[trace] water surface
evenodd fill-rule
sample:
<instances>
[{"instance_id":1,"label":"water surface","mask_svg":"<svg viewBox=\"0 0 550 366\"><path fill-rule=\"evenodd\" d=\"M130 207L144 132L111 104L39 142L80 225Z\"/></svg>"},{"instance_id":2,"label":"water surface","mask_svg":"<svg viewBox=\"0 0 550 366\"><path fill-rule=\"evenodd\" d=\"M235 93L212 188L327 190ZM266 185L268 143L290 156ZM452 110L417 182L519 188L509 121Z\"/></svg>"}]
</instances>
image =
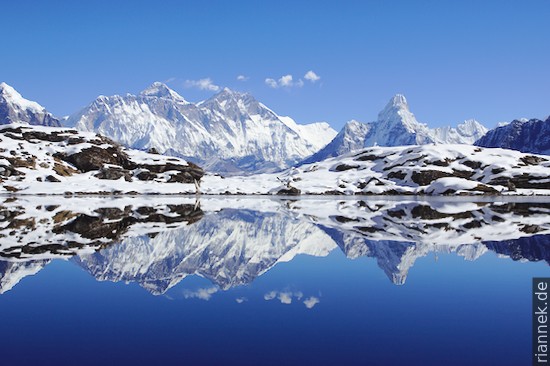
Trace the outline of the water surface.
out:
<instances>
[{"instance_id":1,"label":"water surface","mask_svg":"<svg viewBox=\"0 0 550 366\"><path fill-rule=\"evenodd\" d=\"M0 300L3 365L45 364L69 365L128 364L181 364L200 365L251 364L395 365L406 364L439 365L521 365L530 363L531 329L531 277L548 275L550 252L550 203L541 200L477 201L458 199L412 200L408 198L321 199L207 198L171 197L73 198L29 197L4 199L0 206Z\"/></svg>"}]
</instances>

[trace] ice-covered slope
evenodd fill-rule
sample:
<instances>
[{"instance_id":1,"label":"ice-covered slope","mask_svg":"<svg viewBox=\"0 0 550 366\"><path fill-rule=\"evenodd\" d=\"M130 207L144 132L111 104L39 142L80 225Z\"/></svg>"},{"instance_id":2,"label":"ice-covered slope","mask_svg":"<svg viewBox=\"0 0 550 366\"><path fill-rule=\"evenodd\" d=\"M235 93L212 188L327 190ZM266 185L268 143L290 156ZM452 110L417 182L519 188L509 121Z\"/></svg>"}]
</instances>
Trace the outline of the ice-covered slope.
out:
<instances>
[{"instance_id":1,"label":"ice-covered slope","mask_svg":"<svg viewBox=\"0 0 550 366\"><path fill-rule=\"evenodd\" d=\"M0 125L13 123L17 122L21 123L25 123L33 125L56 126L60 125L58 120L42 106L35 102L23 98L14 88L3 82L0 85Z\"/></svg>"},{"instance_id":2,"label":"ice-covered slope","mask_svg":"<svg viewBox=\"0 0 550 366\"><path fill-rule=\"evenodd\" d=\"M468 120L456 127L449 126L432 129L425 124L417 121L414 115L410 110L406 98L399 94L393 97L379 114L376 121L367 123L352 121L348 122L333 140L325 147L310 157L306 158L302 163L310 163L341 155L360 148L374 146L394 146L427 144L431 143L450 144L472 144L487 132L486 128L475 120Z\"/></svg>"},{"instance_id":3,"label":"ice-covered slope","mask_svg":"<svg viewBox=\"0 0 550 366\"><path fill-rule=\"evenodd\" d=\"M209 170L223 173L244 172L274 171L290 166L317 151L331 140L336 133L327 123L319 123L308 125L298 125L290 117L281 117L257 101L249 94L236 92L226 88L208 100L195 104L188 102L164 84L156 82L138 95L114 96L109 97L101 96L80 112L69 117L65 124L81 130L98 132L128 146L139 149L155 148L159 152L182 157L195 162Z\"/></svg>"},{"instance_id":4,"label":"ice-covered slope","mask_svg":"<svg viewBox=\"0 0 550 366\"><path fill-rule=\"evenodd\" d=\"M453 144L472 144L487 133L488 129L477 121L473 119L464 121L455 128L449 126L436 128L433 131L434 140L436 143Z\"/></svg>"},{"instance_id":5,"label":"ice-covered slope","mask_svg":"<svg viewBox=\"0 0 550 366\"><path fill-rule=\"evenodd\" d=\"M547 155L550 154L550 116L544 121L536 119L526 120L515 120L510 123L491 130L484 136L475 142L476 146L489 147L497 147L516 150L527 153L543 154Z\"/></svg>"},{"instance_id":6,"label":"ice-covered slope","mask_svg":"<svg viewBox=\"0 0 550 366\"><path fill-rule=\"evenodd\" d=\"M364 147L365 137L371 128L371 124L364 123L353 120L346 123L342 129L331 142L319 151L311 156L305 159L302 164L310 163L324 160L328 158L339 156L354 150L360 149Z\"/></svg>"}]
</instances>

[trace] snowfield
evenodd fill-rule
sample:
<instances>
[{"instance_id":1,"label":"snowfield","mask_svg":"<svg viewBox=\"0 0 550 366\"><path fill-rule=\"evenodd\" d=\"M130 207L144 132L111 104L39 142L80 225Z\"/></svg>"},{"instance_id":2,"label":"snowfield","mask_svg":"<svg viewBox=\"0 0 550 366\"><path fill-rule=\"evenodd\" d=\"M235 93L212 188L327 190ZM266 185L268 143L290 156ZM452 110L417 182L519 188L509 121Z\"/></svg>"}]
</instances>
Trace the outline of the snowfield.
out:
<instances>
[{"instance_id":1,"label":"snowfield","mask_svg":"<svg viewBox=\"0 0 550 366\"><path fill-rule=\"evenodd\" d=\"M516 151L501 149L488 149L465 145L445 145L432 144L428 145L389 147L371 147L317 163L306 164L296 168L292 168L278 174L263 174L245 177L226 177L208 175L203 178L201 192L208 194L291 194L382 195L408 194L425 195L473 195L492 194L515 195L546 195L550 193L550 162L547 157L520 153Z\"/></svg>"},{"instance_id":2,"label":"snowfield","mask_svg":"<svg viewBox=\"0 0 550 366\"><path fill-rule=\"evenodd\" d=\"M111 140L89 132L79 132L71 129L13 124L0 127L0 193L23 194L193 194L198 193L211 195L236 194L275 195L461 195L547 195L550 191L550 161L544 156L525 154L510 150L478 147L466 145L426 145L391 147L371 147L317 163L306 164L277 173L224 177L205 173L200 167L178 158L124 148Z\"/></svg>"}]
</instances>

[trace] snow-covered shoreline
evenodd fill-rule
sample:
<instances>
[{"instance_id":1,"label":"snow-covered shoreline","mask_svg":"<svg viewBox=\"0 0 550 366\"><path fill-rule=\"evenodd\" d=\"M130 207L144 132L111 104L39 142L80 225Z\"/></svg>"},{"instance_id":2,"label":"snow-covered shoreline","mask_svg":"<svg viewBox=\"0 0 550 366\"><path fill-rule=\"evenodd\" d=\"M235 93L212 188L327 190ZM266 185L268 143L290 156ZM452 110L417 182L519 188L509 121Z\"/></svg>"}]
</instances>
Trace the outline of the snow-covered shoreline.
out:
<instances>
[{"instance_id":1,"label":"snow-covered shoreline","mask_svg":"<svg viewBox=\"0 0 550 366\"><path fill-rule=\"evenodd\" d=\"M72 129L12 124L0 126L0 194L20 195L162 195L198 194L207 195L344 195L350 196L367 195L414 195L418 196L461 195L543 196L550 195L550 157L521 153L517 151L495 148L483 148L467 145L438 144L365 148L337 157L295 167L276 173L224 177L214 174L206 174L202 168L179 158L125 148L114 141L94 133L77 131Z\"/></svg>"}]
</instances>

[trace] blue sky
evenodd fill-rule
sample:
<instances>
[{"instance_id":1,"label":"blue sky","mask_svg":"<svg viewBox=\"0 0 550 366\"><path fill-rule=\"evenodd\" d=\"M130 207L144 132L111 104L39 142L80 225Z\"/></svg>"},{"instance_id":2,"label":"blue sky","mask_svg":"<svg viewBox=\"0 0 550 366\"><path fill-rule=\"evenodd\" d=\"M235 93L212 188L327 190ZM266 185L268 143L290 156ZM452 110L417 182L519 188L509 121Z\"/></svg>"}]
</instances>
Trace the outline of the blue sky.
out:
<instances>
[{"instance_id":1,"label":"blue sky","mask_svg":"<svg viewBox=\"0 0 550 366\"><path fill-rule=\"evenodd\" d=\"M216 86L247 91L281 115L290 115L301 123L325 120L338 130L348 119L372 121L394 93L405 93L413 112L419 120L433 126L452 124L474 117L491 128L498 122L521 117L543 118L550 114L550 0L516 1L380 1L147 1L1 1L3 34L0 57L0 79L15 87L26 97L37 101L58 116L73 113L100 95L137 93L154 81L164 81L190 101L199 101L212 95ZM303 77L310 69L321 78L313 82ZM293 82L282 87L279 78L292 74ZM279 86L274 89L265 83L269 77ZM195 82L202 79L210 79L212 84ZM236 80L239 75L246 76L246 81Z\"/></svg>"}]
</instances>

